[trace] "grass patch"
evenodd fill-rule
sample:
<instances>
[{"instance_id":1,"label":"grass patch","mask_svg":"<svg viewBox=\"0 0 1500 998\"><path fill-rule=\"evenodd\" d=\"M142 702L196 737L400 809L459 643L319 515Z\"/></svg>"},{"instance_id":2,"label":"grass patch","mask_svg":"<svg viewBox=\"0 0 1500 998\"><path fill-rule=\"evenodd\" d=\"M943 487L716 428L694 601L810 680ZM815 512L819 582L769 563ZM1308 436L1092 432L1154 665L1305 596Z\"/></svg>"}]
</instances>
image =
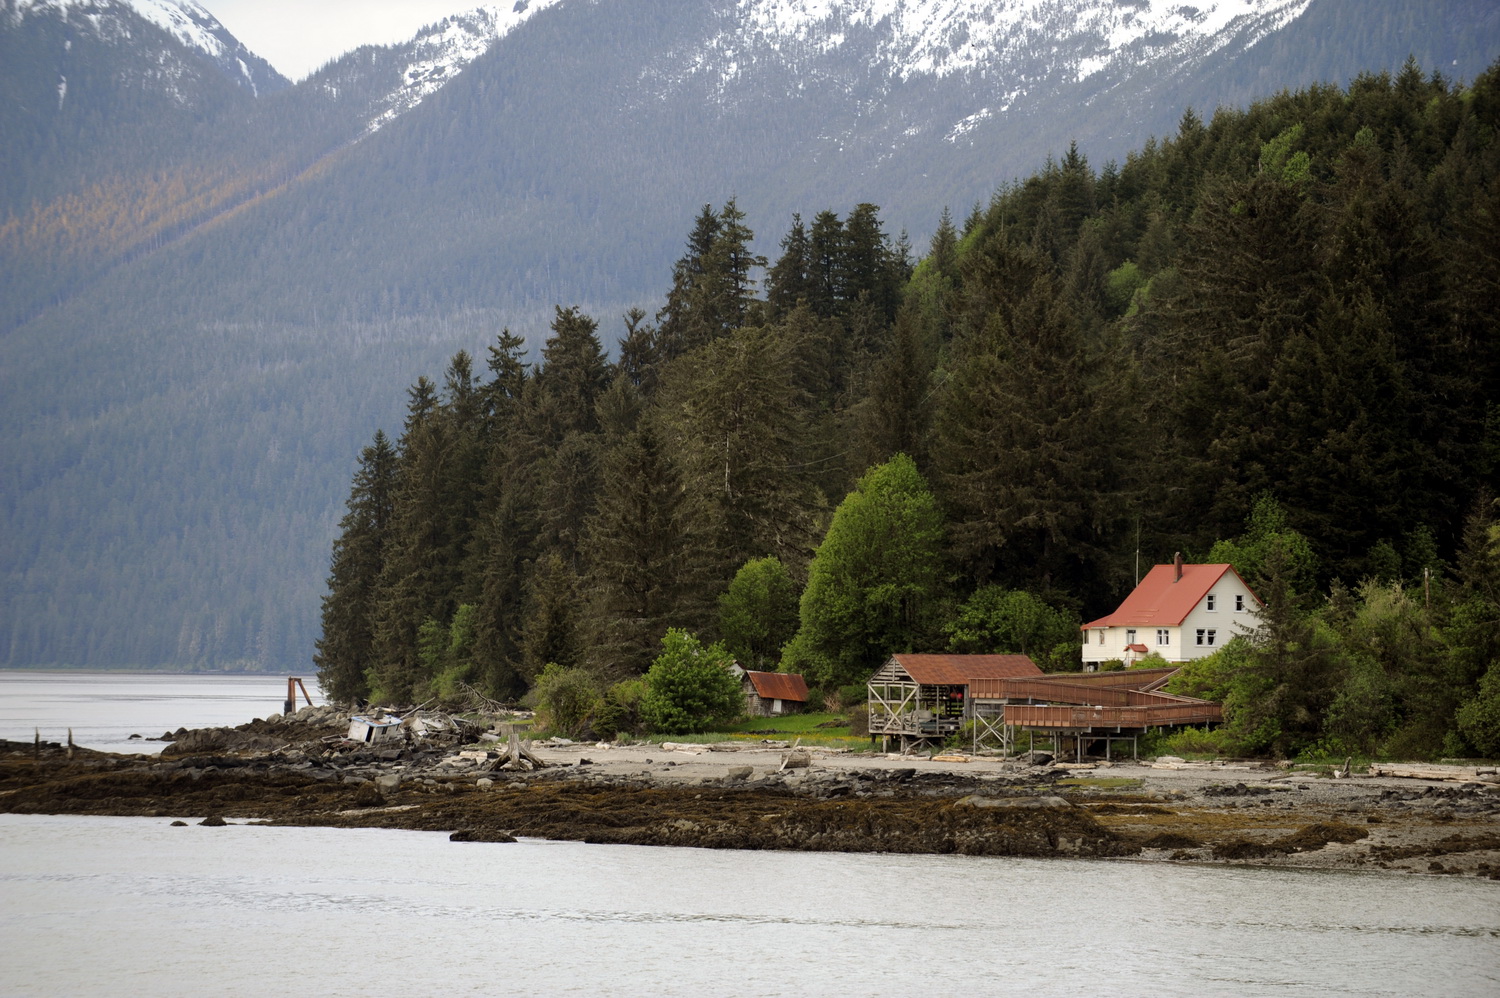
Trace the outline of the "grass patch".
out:
<instances>
[{"instance_id":1,"label":"grass patch","mask_svg":"<svg viewBox=\"0 0 1500 998\"><path fill-rule=\"evenodd\" d=\"M731 733L757 733L766 737L785 735L826 735L838 737L849 737L851 733L847 717L839 714L823 713L802 713L769 717L756 717L746 719L722 730Z\"/></svg>"},{"instance_id":2,"label":"grass patch","mask_svg":"<svg viewBox=\"0 0 1500 998\"><path fill-rule=\"evenodd\" d=\"M1100 789L1140 789L1143 785L1143 781L1137 778L1115 777L1071 777L1058 780L1057 785L1061 786L1084 787Z\"/></svg>"},{"instance_id":3,"label":"grass patch","mask_svg":"<svg viewBox=\"0 0 1500 998\"><path fill-rule=\"evenodd\" d=\"M731 741L757 744L765 740L788 741L799 740L801 745L811 747L837 748L855 751L867 749L869 744L867 738L852 735L846 719L843 715L824 713L789 714L773 718L761 717L748 719L701 734L683 735L651 734L643 740L649 743L674 742L689 744L708 744ZM829 721L839 722L836 726L822 727Z\"/></svg>"}]
</instances>

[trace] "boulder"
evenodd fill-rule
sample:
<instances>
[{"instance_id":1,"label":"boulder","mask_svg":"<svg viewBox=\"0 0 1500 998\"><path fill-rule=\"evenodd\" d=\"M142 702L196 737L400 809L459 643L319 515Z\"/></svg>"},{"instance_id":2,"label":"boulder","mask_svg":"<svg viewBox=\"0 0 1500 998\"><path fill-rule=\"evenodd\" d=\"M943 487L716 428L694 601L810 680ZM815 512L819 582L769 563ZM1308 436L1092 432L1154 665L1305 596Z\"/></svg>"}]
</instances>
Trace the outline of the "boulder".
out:
<instances>
[{"instance_id":1,"label":"boulder","mask_svg":"<svg viewBox=\"0 0 1500 998\"><path fill-rule=\"evenodd\" d=\"M359 807L377 807L386 806L387 800L375 784L366 782L359 786L354 795L354 804Z\"/></svg>"},{"instance_id":2,"label":"boulder","mask_svg":"<svg viewBox=\"0 0 1500 998\"><path fill-rule=\"evenodd\" d=\"M792 749L782 755L781 769L785 770L794 769L805 769L811 767L811 754L805 749Z\"/></svg>"}]
</instances>

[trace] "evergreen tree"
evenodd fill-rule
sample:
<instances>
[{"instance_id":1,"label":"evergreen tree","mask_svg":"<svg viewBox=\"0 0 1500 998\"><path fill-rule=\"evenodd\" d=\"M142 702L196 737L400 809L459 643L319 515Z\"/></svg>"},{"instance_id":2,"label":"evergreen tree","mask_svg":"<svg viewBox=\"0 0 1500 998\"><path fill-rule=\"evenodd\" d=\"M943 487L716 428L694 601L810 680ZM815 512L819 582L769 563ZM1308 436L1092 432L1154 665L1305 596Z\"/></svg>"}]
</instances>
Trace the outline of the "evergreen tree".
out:
<instances>
[{"instance_id":1,"label":"evergreen tree","mask_svg":"<svg viewBox=\"0 0 1500 998\"><path fill-rule=\"evenodd\" d=\"M321 687L331 700L346 703L362 700L369 692L367 673L375 662L372 611L375 592L382 570L391 524L394 498L396 454L383 432L377 430L373 442L361 454L344 517L340 520L340 535L334 544L328 591L322 601L322 631L314 657Z\"/></svg>"},{"instance_id":2,"label":"evergreen tree","mask_svg":"<svg viewBox=\"0 0 1500 998\"><path fill-rule=\"evenodd\" d=\"M1104 578L1104 537L1116 512L1118 488L1112 465L1129 439L1121 430L1114 399L1041 260L993 235L980 252L971 255L965 275L963 317L935 418L944 446L935 452L949 511L955 555L978 582L999 580L1045 590L1055 587L1092 594Z\"/></svg>"},{"instance_id":3,"label":"evergreen tree","mask_svg":"<svg viewBox=\"0 0 1500 998\"><path fill-rule=\"evenodd\" d=\"M566 309L557 307L551 334L543 348L543 365L536 376L538 392L535 419L542 438L555 443L562 441L570 433L594 433L597 429L596 402L610 382L610 368L597 336L597 323L574 307Z\"/></svg>"},{"instance_id":4,"label":"evergreen tree","mask_svg":"<svg viewBox=\"0 0 1500 998\"><path fill-rule=\"evenodd\" d=\"M549 664L569 669L579 666L583 660L578 609L579 583L577 576L560 554L554 551L539 558L529 575L519 631L522 657L519 670L528 681L535 681Z\"/></svg>"},{"instance_id":5,"label":"evergreen tree","mask_svg":"<svg viewBox=\"0 0 1500 998\"><path fill-rule=\"evenodd\" d=\"M692 543L683 523L683 490L675 468L666 456L649 421L627 437L604 460L598 508L588 522L586 547L588 552L591 628L590 660L603 672L639 675L646 670L669 625L689 619L686 604L687 563Z\"/></svg>"},{"instance_id":6,"label":"evergreen tree","mask_svg":"<svg viewBox=\"0 0 1500 998\"><path fill-rule=\"evenodd\" d=\"M674 265L671 285L664 308L656 315L662 360L670 360L707 338L701 329L707 321L700 313L703 303L697 289L705 272L705 262L712 249L720 227L719 216L705 203L689 236L686 252Z\"/></svg>"},{"instance_id":7,"label":"evergreen tree","mask_svg":"<svg viewBox=\"0 0 1500 998\"><path fill-rule=\"evenodd\" d=\"M782 253L767 275L766 284L766 300L769 307L769 316L774 322L783 319L800 303L809 300L811 296L810 257L811 249L809 239L800 214L794 214L791 228L780 244Z\"/></svg>"},{"instance_id":8,"label":"evergreen tree","mask_svg":"<svg viewBox=\"0 0 1500 998\"><path fill-rule=\"evenodd\" d=\"M750 327L678 361L662 390L663 434L682 469L688 521L704 552L699 591L711 598L747 559L773 554L792 566L805 564L823 498L811 484L807 470L793 467L801 450L807 401L792 377L795 354L786 337L774 330Z\"/></svg>"}]
</instances>

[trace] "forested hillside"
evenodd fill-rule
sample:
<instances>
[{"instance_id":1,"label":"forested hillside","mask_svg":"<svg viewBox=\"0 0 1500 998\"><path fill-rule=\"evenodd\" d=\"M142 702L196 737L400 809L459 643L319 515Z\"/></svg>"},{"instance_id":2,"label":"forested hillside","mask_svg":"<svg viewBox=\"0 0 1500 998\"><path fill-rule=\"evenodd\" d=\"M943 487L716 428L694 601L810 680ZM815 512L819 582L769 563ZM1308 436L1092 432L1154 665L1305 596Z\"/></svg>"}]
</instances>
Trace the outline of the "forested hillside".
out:
<instances>
[{"instance_id":1,"label":"forested hillside","mask_svg":"<svg viewBox=\"0 0 1500 998\"><path fill-rule=\"evenodd\" d=\"M317 602L350 471L375 425L397 437L403 400L387 386L441 368L458 348L473 351L482 377L485 346L507 325L536 362L558 302L591 315L610 361L632 307L655 319L686 233L701 206L736 199L757 253L775 262L796 211L813 240L821 208L848 217L862 201L874 204L895 255L923 256L946 204L960 237L980 226L995 185L1032 172L1075 140L1099 191L1111 186L1104 164L1175 128L1184 107L1241 106L1283 88L1399 67L1408 54L1457 81L1473 80L1500 51L1500 8L1486 0L1201 0L1194 5L1103 0L904 0L785 4L777 0L564 0L452 19L402 45L359 48L289 86L220 30L218 55L146 21L123 1L0 0L0 433L0 665L17 667L303 670L317 633ZM875 455L842 452L888 331L863 325L829 384L805 386L839 415L814 457L823 519ZM952 329L926 318L907 347L949 360ZM921 275L895 297L941 318ZM1138 250L1108 245L1110 271ZM1152 277L1149 252L1130 259Z\"/></svg>"},{"instance_id":2,"label":"forested hillside","mask_svg":"<svg viewBox=\"0 0 1500 998\"><path fill-rule=\"evenodd\" d=\"M472 685L500 697L520 696L549 666L583 670L602 686L641 674L670 626L725 640L743 660L779 659L829 694L860 681L892 650L1025 651L1059 669L1076 662L1077 620L1108 612L1133 585L1138 560L1230 558L1269 600L1272 635L1242 644L1233 736L1247 749L1399 742L1414 752L1456 751L1483 739L1486 698L1500 698L1495 577L1500 540L1494 497L1500 458L1500 240L1500 68L1462 88L1409 64L1401 73L1306 89L1211 117L1184 114L1176 134L1099 168L1073 149L956 223L945 213L919 263L884 228L874 205L794 220L764 270L737 202L703 208L657 315L634 314L611 362L590 316L560 307L538 364L523 364L521 339L505 332L477 359L460 352L436 380L417 379L397 439L379 433L363 453L334 553L317 659L325 689L337 697L405 701ZM1315 668L1298 627L1322 635ZM800 616L787 612L788 594L801 591ZM1231 683L1205 665L1200 683Z\"/></svg>"}]
</instances>

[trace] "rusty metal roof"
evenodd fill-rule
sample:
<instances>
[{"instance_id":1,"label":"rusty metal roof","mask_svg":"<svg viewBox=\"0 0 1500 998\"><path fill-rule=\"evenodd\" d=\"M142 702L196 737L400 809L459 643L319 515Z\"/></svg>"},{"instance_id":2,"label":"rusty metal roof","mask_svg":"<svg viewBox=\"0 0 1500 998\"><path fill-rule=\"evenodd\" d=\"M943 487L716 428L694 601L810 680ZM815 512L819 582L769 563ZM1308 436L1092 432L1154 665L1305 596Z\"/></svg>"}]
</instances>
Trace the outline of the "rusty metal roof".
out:
<instances>
[{"instance_id":1,"label":"rusty metal roof","mask_svg":"<svg viewBox=\"0 0 1500 998\"><path fill-rule=\"evenodd\" d=\"M1028 656L1012 654L969 655L951 654L897 654L892 657L916 683L927 685L967 685L970 679L994 679L1017 678L1042 675L1041 671Z\"/></svg>"},{"instance_id":2,"label":"rusty metal roof","mask_svg":"<svg viewBox=\"0 0 1500 998\"><path fill-rule=\"evenodd\" d=\"M774 699L806 703L808 698L808 690L803 675L748 671L744 674L750 680L757 695L765 699Z\"/></svg>"}]
</instances>

